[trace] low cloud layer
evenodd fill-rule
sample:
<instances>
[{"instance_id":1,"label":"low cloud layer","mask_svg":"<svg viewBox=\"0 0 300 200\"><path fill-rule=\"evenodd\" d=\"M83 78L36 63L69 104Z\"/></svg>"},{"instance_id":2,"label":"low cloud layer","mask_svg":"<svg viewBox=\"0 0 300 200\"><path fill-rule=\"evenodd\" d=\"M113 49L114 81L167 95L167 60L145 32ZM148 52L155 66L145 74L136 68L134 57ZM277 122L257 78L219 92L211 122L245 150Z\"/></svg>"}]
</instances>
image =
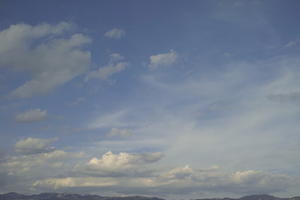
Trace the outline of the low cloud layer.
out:
<instances>
[{"instance_id":1,"label":"low cloud layer","mask_svg":"<svg viewBox=\"0 0 300 200\"><path fill-rule=\"evenodd\" d=\"M35 181L33 185L38 188L44 188L60 190L75 188L79 189L80 188L94 188L101 191L107 190L123 192L130 194L130 191L140 194L156 195L175 194L180 194L182 195L192 193L200 194L209 191L216 194L225 192L230 193L237 193L241 195L265 192L270 193L283 191L294 183L293 178L284 175L270 174L258 171L248 170L250 171L240 171L232 173L226 173L216 170L209 171L205 170L204 171L184 168L177 168L166 173L162 173L159 175L148 177L90 177L92 176L81 177L53 178Z\"/></svg>"},{"instance_id":2,"label":"low cloud layer","mask_svg":"<svg viewBox=\"0 0 300 200\"><path fill-rule=\"evenodd\" d=\"M246 194L266 192L268 193L281 192L297 182L297 178L293 178L287 175L266 172L254 170L249 170L230 172L222 170L222 168L214 166L206 169L198 169L187 166L174 168L162 167L158 168L154 166L163 159L163 154L159 152L147 153L134 153L122 152L114 154L110 151L104 154L100 158L92 157L84 153L68 152L54 148L47 152L49 143L54 141L49 139L27 138L16 143L16 150L21 151L22 155L8 157L0 163L0 173L3 178L8 178L18 180L24 184L30 185L34 190L41 191L74 191L79 192L83 191L112 193L117 192L125 194L146 194L159 196L168 194L177 194L184 195L192 193L198 194L209 191L217 194L226 192L228 194L232 193L244 195ZM7 187L4 182L3 189Z\"/></svg>"}]
</instances>

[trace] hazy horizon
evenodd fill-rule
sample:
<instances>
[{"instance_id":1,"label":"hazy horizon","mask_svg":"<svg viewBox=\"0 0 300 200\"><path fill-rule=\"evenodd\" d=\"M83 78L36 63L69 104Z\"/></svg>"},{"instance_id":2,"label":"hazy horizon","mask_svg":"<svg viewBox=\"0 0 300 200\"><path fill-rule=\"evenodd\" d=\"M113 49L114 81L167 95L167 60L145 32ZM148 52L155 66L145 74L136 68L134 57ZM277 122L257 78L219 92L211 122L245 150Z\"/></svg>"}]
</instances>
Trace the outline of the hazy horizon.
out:
<instances>
[{"instance_id":1,"label":"hazy horizon","mask_svg":"<svg viewBox=\"0 0 300 200\"><path fill-rule=\"evenodd\" d=\"M299 19L300 1L294 0L190 0L186 1L132 0L89 0L83 1L51 0L0 0L0 193L15 192L29 194L47 192L88 193L106 196L147 195L173 199L183 199L213 197L239 197L252 194L268 194L281 197L300 196L300 32Z\"/></svg>"}]
</instances>

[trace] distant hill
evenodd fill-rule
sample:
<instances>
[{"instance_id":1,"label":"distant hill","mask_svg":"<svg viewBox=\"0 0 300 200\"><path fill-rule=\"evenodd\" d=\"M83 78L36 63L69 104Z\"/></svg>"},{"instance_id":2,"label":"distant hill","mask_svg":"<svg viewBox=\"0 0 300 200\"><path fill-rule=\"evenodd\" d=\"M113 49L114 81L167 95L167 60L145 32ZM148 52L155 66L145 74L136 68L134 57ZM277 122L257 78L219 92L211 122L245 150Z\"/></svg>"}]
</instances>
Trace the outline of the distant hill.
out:
<instances>
[{"instance_id":1,"label":"distant hill","mask_svg":"<svg viewBox=\"0 0 300 200\"><path fill-rule=\"evenodd\" d=\"M285 198L281 198L269 195L263 194L261 195L252 195L246 196L239 198L216 198L200 199L195 199L198 200L300 200L300 196L296 197Z\"/></svg>"},{"instance_id":2,"label":"distant hill","mask_svg":"<svg viewBox=\"0 0 300 200\"><path fill-rule=\"evenodd\" d=\"M0 194L0 200L165 200L160 198L152 197L135 196L123 197L107 197L96 195L85 195L75 194L55 193L45 193L30 195L26 195L15 193L8 193L6 194Z\"/></svg>"},{"instance_id":3,"label":"distant hill","mask_svg":"<svg viewBox=\"0 0 300 200\"><path fill-rule=\"evenodd\" d=\"M134 196L120 197L108 197L96 195L84 195L76 194L54 193L43 193L39 194L27 195L16 193L8 193L4 194L0 194L0 200L165 200L160 198L154 197ZM300 196L296 197L286 198L280 198L269 195L251 195L235 199L233 198L219 198L197 199L194 200L300 200Z\"/></svg>"}]
</instances>

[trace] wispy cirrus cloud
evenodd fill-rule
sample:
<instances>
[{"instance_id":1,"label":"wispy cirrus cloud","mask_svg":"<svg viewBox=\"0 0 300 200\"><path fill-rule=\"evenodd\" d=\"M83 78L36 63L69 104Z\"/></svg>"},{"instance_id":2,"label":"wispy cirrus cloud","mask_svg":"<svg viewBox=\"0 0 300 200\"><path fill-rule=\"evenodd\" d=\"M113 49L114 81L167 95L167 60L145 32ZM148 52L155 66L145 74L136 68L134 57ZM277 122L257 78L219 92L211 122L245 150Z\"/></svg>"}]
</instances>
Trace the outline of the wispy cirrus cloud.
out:
<instances>
[{"instance_id":1,"label":"wispy cirrus cloud","mask_svg":"<svg viewBox=\"0 0 300 200\"><path fill-rule=\"evenodd\" d=\"M116 128L112 128L108 134L106 134L110 137L120 136L121 137L127 137L132 135L132 132L128 129L122 129Z\"/></svg>"},{"instance_id":2,"label":"wispy cirrus cloud","mask_svg":"<svg viewBox=\"0 0 300 200\"><path fill-rule=\"evenodd\" d=\"M114 28L110 30L105 33L104 36L109 38L112 39L120 39L125 36L125 31L122 29L116 28Z\"/></svg>"},{"instance_id":3,"label":"wispy cirrus cloud","mask_svg":"<svg viewBox=\"0 0 300 200\"><path fill-rule=\"evenodd\" d=\"M124 57L117 53L112 53L110 56L110 58L108 64L104 66L100 67L97 70L89 71L85 78L85 81L87 81L91 79L97 79L106 80L108 79L115 74L119 73L125 70L129 63L121 60L124 60Z\"/></svg>"},{"instance_id":4,"label":"wispy cirrus cloud","mask_svg":"<svg viewBox=\"0 0 300 200\"><path fill-rule=\"evenodd\" d=\"M24 112L20 113L16 115L15 119L17 122L28 123L44 120L46 119L48 115L46 110L36 109L32 109Z\"/></svg>"}]
</instances>

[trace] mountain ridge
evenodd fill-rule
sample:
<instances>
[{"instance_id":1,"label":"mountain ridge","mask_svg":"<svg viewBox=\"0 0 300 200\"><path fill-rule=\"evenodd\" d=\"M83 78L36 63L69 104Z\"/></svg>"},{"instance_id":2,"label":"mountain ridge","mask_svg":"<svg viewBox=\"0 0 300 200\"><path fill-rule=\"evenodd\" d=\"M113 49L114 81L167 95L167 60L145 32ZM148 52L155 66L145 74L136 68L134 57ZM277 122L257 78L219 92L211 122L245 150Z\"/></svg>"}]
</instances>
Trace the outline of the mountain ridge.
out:
<instances>
[{"instance_id":1,"label":"mountain ridge","mask_svg":"<svg viewBox=\"0 0 300 200\"><path fill-rule=\"evenodd\" d=\"M9 192L11 193L0 194L0 200L164 200L166 199L156 197L140 196L104 196L92 194L86 194L64 193L44 193L27 195L14 192ZM193 200L300 200L300 196L288 197L278 197L266 194L253 194L255 195L251 195L243 196L239 198L230 198L226 197L222 198L199 198Z\"/></svg>"}]
</instances>

